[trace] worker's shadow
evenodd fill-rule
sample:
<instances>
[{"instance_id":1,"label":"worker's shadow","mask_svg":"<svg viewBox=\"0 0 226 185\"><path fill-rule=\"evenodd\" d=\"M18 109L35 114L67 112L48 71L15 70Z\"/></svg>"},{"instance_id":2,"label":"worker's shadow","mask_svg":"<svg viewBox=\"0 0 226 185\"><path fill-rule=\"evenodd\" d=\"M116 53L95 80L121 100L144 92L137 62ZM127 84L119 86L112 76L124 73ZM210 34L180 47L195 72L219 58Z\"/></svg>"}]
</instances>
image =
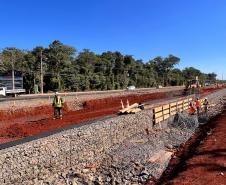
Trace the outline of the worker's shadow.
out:
<instances>
[{"instance_id":1,"label":"worker's shadow","mask_svg":"<svg viewBox=\"0 0 226 185\"><path fill-rule=\"evenodd\" d=\"M208 119L208 114L204 112L202 112L197 115L198 121L200 124L204 124L208 122L209 118Z\"/></svg>"}]
</instances>

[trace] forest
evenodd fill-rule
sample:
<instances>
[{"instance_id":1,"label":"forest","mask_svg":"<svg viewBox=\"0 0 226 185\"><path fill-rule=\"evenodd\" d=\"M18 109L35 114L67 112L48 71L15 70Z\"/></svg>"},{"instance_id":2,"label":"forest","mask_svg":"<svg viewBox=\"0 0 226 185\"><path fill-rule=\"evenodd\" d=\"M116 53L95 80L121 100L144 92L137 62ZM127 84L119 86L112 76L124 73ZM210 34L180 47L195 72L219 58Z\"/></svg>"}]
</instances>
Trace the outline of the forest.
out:
<instances>
[{"instance_id":1,"label":"forest","mask_svg":"<svg viewBox=\"0 0 226 185\"><path fill-rule=\"evenodd\" d=\"M183 69L175 68L180 61L180 58L171 54L167 56L158 56L148 61L137 60L131 55L124 55L118 51L107 51L100 54L96 54L88 49L78 52L75 47L66 45L56 39L46 48L41 46L37 46L31 50L25 50L12 47L6 47L0 51L0 75L10 74L12 70L17 74L22 75L23 79L23 85L27 92L28 93L34 93L35 87L38 87L40 93L42 86L44 92L57 91L78 91L101 90L125 89L129 86L133 85L137 88L144 88L160 86L173 86L184 85L188 81L194 79L198 76L201 83L203 83L208 80L209 81L215 82L217 76L214 72L206 74L193 67L187 67Z\"/></svg>"}]
</instances>

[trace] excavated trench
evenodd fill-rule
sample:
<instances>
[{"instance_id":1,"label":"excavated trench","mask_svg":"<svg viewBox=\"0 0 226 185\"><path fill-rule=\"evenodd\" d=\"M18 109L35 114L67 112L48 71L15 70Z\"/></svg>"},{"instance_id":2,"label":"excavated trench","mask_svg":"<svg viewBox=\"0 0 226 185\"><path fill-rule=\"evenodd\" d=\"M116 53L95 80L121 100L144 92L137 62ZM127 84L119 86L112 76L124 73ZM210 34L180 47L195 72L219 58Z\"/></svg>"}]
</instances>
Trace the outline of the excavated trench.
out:
<instances>
[{"instance_id":1,"label":"excavated trench","mask_svg":"<svg viewBox=\"0 0 226 185\"><path fill-rule=\"evenodd\" d=\"M83 108L79 110L73 111L69 111L67 103L63 110L64 115L63 120L52 120L52 109L51 105L14 111L4 111L0 112L1 121L0 126L1 127L0 134L0 143L4 143L26 137L60 128L75 124L110 115L116 114L121 107L121 99L126 106L127 99L131 104L137 102L142 102L159 99L158 100L169 98L171 96L176 97L181 95L183 91L176 91L171 94L167 92L156 93L136 95L132 95L126 96L98 99L89 100L83 103Z\"/></svg>"},{"instance_id":2,"label":"excavated trench","mask_svg":"<svg viewBox=\"0 0 226 185\"><path fill-rule=\"evenodd\" d=\"M226 148L225 135L221 132L225 133L226 129L225 118L226 120L226 105L225 105L222 113L221 113L209 120L207 124L201 125L199 127L195 133L186 143L181 145L170 161L167 168L159 179L151 179L147 185L157 185L180 184L196 184L198 185L203 184L216 185L225 184L226 180L225 174L226 170ZM215 146L217 141L220 143L220 148L219 145ZM214 138L214 142L210 141Z\"/></svg>"},{"instance_id":3,"label":"excavated trench","mask_svg":"<svg viewBox=\"0 0 226 185\"><path fill-rule=\"evenodd\" d=\"M80 123L110 115L116 114L121 107L121 99L126 105L127 99L131 104L137 102L147 102L155 100L166 100L170 98L183 97L183 91L179 90L172 92L163 92L144 94L140 94L107 98L89 100L83 103L82 109L74 111L70 111L66 102L63 112L64 112L64 116L63 120L52 120L52 109L51 105L45 106L41 106L33 108L28 108L16 110L0 111L0 115L1 119L0 124L0 143L4 143L12 141L26 137L35 135L53 130ZM216 91L223 88L222 87L216 88L206 88L201 90L200 95L204 95L203 96Z\"/></svg>"}]
</instances>

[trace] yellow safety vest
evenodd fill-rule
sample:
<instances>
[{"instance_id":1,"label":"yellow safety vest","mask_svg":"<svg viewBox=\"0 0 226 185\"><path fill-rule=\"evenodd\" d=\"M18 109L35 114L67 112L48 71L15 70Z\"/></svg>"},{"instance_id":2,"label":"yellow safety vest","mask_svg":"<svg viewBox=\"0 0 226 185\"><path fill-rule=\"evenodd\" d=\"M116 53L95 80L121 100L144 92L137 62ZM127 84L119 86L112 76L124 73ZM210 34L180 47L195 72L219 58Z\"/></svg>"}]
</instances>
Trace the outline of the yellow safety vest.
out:
<instances>
[{"instance_id":1,"label":"yellow safety vest","mask_svg":"<svg viewBox=\"0 0 226 185\"><path fill-rule=\"evenodd\" d=\"M204 106L208 106L209 102L204 100L203 104Z\"/></svg>"},{"instance_id":2,"label":"yellow safety vest","mask_svg":"<svg viewBox=\"0 0 226 185\"><path fill-rule=\"evenodd\" d=\"M61 97L55 97L54 100L54 107L62 107L63 102L62 101Z\"/></svg>"}]
</instances>

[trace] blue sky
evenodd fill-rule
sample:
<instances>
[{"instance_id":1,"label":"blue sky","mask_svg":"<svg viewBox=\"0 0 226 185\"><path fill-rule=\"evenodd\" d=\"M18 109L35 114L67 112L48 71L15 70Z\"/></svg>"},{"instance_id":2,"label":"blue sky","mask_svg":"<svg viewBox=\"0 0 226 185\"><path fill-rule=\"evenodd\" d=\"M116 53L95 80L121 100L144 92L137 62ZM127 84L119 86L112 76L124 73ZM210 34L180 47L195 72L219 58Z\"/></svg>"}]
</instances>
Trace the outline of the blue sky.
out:
<instances>
[{"instance_id":1,"label":"blue sky","mask_svg":"<svg viewBox=\"0 0 226 185\"><path fill-rule=\"evenodd\" d=\"M192 66L198 68L202 71L207 72L214 72L218 74L218 77L226 79L226 0L0 0L0 48L13 46L25 49L31 49L38 45L48 46L50 42L57 39L66 44L76 47L78 51L87 48L97 53L105 51L119 51L125 54L131 54L137 59L141 59L145 62L157 56L166 56L170 53L181 58L181 62L177 67L182 68Z\"/></svg>"}]
</instances>

